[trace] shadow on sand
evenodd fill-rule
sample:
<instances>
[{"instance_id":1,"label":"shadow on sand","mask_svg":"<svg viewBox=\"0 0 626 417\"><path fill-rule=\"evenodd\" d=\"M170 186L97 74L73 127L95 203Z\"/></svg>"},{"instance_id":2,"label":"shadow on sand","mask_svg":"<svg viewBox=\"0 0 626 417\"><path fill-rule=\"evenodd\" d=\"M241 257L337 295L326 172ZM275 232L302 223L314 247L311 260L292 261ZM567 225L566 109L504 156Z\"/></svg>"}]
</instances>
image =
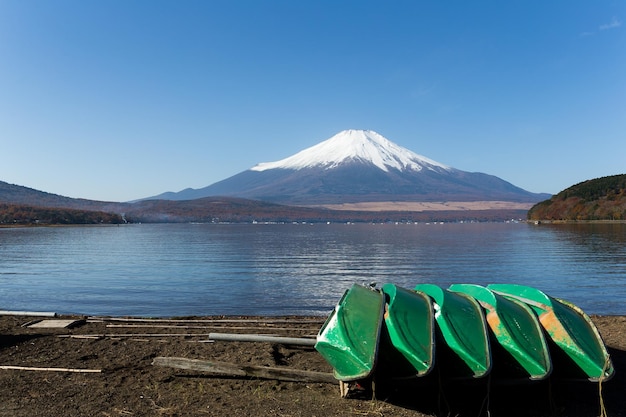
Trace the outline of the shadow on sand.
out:
<instances>
[{"instance_id":1,"label":"shadow on sand","mask_svg":"<svg viewBox=\"0 0 626 417\"><path fill-rule=\"evenodd\" d=\"M476 417L481 416L505 416L509 417L546 416L586 417L602 415L603 409L607 416L626 415L626 351L608 348L616 371L613 378L605 382L574 381L560 380L555 377L536 382L520 382L504 381L496 378L467 381L446 381L438 377L436 370L430 375L419 379L381 383L375 383L377 399L405 408L428 414L440 416ZM372 394L365 392L351 394L363 398Z\"/></svg>"},{"instance_id":2,"label":"shadow on sand","mask_svg":"<svg viewBox=\"0 0 626 417\"><path fill-rule=\"evenodd\" d=\"M36 339L43 336L40 334L31 334L9 335L4 335L0 334L0 350L7 348L11 346L16 346L24 342L27 342L31 340Z\"/></svg>"}]
</instances>

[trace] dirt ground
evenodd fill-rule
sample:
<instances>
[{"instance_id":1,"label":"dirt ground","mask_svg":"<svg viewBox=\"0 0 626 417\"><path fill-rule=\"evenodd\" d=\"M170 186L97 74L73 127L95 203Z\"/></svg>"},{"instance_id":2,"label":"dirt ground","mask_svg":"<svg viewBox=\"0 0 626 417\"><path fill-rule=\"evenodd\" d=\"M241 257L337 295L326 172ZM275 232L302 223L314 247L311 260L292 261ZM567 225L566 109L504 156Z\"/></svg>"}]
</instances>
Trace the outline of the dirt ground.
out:
<instances>
[{"instance_id":1,"label":"dirt ground","mask_svg":"<svg viewBox=\"0 0 626 417\"><path fill-rule=\"evenodd\" d=\"M338 384L291 382L244 377L228 377L153 365L155 357L178 357L331 373L331 369L314 349L256 342L207 341L209 332L267 334L297 337L314 337L324 318L286 317L257 318L247 317L217 317L152 320L78 317L85 322L72 328L32 328L24 326L36 318L7 315L0 318L0 416L56 417L81 416L358 416L597 416L604 412L609 416L626 416L626 316L592 317L606 341L616 369L615 378L602 384L561 382L554 380L522 384L505 384L495 380L454 383L443 380L434 375L413 383L377 383L375 400L369 393L355 390L345 400L340 397ZM92 370L101 372L76 372L38 369L7 369L6 366L30 368L64 368L72 370Z\"/></svg>"}]
</instances>

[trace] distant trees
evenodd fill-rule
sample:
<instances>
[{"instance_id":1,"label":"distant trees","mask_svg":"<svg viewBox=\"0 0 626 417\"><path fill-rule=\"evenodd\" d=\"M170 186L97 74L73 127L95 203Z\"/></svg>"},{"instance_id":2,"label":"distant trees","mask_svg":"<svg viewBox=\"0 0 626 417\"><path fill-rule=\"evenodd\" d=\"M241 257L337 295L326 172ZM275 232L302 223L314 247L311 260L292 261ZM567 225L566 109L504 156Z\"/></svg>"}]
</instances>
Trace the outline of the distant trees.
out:
<instances>
[{"instance_id":1,"label":"distant trees","mask_svg":"<svg viewBox=\"0 0 626 417\"><path fill-rule=\"evenodd\" d=\"M529 210L527 218L531 220L565 220L574 221L605 220L626 220L626 173L621 175L609 176L582 182L562 191L548 200L538 203Z\"/></svg>"},{"instance_id":2,"label":"distant trees","mask_svg":"<svg viewBox=\"0 0 626 417\"><path fill-rule=\"evenodd\" d=\"M563 200L573 197L577 197L585 201L597 200L602 198L613 199L623 196L626 189L626 174L621 175L609 176L591 180L585 181L575 185L557 194L556 198Z\"/></svg>"}]
</instances>

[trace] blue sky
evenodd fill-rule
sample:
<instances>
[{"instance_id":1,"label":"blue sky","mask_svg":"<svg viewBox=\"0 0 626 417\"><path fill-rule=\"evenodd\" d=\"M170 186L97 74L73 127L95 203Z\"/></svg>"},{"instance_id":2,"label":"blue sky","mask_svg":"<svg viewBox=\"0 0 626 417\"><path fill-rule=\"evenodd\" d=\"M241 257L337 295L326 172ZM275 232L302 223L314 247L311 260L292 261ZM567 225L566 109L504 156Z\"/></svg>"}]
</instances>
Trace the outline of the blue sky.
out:
<instances>
[{"instance_id":1,"label":"blue sky","mask_svg":"<svg viewBox=\"0 0 626 417\"><path fill-rule=\"evenodd\" d=\"M199 189L261 163L282 159L347 129L370 129L415 152L458 169L495 175L529 191L555 193L583 180L626 172L626 1L340 1L208 0L166 1L0 0L0 180L66 196L103 200L125 201L190 187Z\"/></svg>"}]
</instances>

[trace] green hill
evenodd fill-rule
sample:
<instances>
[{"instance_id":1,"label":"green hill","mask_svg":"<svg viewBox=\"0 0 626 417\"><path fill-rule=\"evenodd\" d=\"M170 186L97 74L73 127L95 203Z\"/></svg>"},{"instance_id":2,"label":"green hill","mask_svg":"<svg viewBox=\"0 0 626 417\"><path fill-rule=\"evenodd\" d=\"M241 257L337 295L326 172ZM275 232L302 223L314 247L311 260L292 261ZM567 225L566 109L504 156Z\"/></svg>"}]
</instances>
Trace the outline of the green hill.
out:
<instances>
[{"instance_id":1,"label":"green hill","mask_svg":"<svg viewBox=\"0 0 626 417\"><path fill-rule=\"evenodd\" d=\"M528 220L573 221L616 220L626 220L626 174L598 178L582 182L562 191L548 200L538 203L528 211Z\"/></svg>"}]
</instances>

